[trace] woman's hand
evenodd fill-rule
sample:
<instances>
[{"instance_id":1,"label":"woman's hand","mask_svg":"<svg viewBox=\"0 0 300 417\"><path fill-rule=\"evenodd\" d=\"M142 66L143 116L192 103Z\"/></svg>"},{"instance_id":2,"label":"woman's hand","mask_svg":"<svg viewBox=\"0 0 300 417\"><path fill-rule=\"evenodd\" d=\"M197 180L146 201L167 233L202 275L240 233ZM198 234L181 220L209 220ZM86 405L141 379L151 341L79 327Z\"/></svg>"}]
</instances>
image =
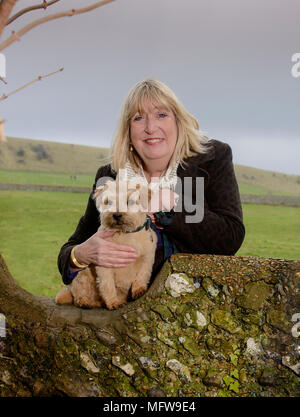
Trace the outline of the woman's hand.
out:
<instances>
[{"instance_id":1,"label":"woman's hand","mask_svg":"<svg viewBox=\"0 0 300 417\"><path fill-rule=\"evenodd\" d=\"M117 268L126 266L130 263L134 262L138 256L133 248L129 246L117 244L106 239L113 236L115 232L100 232L98 231L87 240L81 244L75 247L74 254L78 262L84 264L93 264L97 266ZM71 272L79 269L77 268L70 268Z\"/></svg>"}]
</instances>

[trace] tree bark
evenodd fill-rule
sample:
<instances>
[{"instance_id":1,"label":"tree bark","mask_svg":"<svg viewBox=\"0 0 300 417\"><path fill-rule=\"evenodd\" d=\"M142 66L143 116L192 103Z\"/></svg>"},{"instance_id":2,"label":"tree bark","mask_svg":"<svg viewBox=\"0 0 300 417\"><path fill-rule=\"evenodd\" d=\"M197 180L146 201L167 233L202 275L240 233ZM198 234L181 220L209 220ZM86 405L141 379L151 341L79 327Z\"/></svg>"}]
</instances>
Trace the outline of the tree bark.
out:
<instances>
[{"instance_id":1,"label":"tree bark","mask_svg":"<svg viewBox=\"0 0 300 417\"><path fill-rule=\"evenodd\" d=\"M0 37L1 35L3 30L6 25L11 12L17 1L18 0L3 0L0 5Z\"/></svg>"},{"instance_id":2,"label":"tree bark","mask_svg":"<svg viewBox=\"0 0 300 417\"><path fill-rule=\"evenodd\" d=\"M53 300L32 295L17 285L7 269L4 260L0 254L0 311L2 315L2 331L0 325L0 396L79 396L96 397L111 396L115 397L164 395L169 396L299 396L300 358L297 339L300 317L299 311L300 261L293 261L256 258L203 255L177 254L167 261L146 294L139 299L115 311L100 309L85 310L70 306L57 306Z\"/></svg>"}]
</instances>

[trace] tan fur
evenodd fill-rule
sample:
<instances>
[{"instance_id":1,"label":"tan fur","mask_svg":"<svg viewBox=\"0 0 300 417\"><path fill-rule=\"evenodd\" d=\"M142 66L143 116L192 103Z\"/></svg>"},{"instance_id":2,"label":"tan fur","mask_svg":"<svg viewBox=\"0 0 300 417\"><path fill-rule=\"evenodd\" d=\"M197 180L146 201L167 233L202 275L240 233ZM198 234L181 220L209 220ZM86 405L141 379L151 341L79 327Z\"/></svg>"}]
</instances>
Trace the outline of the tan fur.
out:
<instances>
[{"instance_id":1,"label":"tan fur","mask_svg":"<svg viewBox=\"0 0 300 417\"><path fill-rule=\"evenodd\" d=\"M58 304L70 303L70 298L72 303L79 307L90 308L106 305L109 310L115 309L126 303L129 295L134 299L141 296L147 289L154 261L157 238L156 233L151 229L147 230L144 228L138 232L130 233L124 233L135 230L139 226L143 225L146 219L146 209L150 197L147 187L133 186L128 185L117 187L115 182L110 181L95 192L96 205L101 214L101 225L98 231L105 231L112 230L116 232L110 240L116 243L133 247L139 256L135 261L122 268L111 268L92 266L78 273L70 285L59 293L55 299ZM112 215L117 212L123 215L118 222ZM122 205L121 201L125 202L127 211L119 211Z\"/></svg>"}]
</instances>

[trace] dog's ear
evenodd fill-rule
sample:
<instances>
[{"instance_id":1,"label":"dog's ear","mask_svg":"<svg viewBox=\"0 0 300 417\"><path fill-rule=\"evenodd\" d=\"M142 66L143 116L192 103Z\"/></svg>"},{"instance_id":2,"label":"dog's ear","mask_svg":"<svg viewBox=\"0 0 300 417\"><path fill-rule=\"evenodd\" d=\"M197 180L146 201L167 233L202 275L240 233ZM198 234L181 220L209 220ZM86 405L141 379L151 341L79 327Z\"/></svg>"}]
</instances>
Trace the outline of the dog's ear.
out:
<instances>
[{"instance_id":1,"label":"dog's ear","mask_svg":"<svg viewBox=\"0 0 300 417\"><path fill-rule=\"evenodd\" d=\"M100 186L96 188L94 192L93 197L96 200L99 196L100 198L100 196L103 192L105 190L108 188L107 184Z\"/></svg>"},{"instance_id":2,"label":"dog's ear","mask_svg":"<svg viewBox=\"0 0 300 417\"><path fill-rule=\"evenodd\" d=\"M108 177L102 177L100 178L99 178L96 184L96 188L93 195L93 198L96 199L101 196L102 193L109 188L110 185L115 183L115 182L112 178Z\"/></svg>"}]
</instances>

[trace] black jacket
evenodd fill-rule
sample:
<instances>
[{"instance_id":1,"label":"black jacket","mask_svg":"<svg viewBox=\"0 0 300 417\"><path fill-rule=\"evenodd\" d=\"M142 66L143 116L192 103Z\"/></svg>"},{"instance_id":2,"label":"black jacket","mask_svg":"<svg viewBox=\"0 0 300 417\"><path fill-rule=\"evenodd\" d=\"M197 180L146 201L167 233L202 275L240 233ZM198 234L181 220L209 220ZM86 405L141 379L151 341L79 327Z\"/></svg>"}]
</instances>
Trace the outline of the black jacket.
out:
<instances>
[{"instance_id":1,"label":"black jacket","mask_svg":"<svg viewBox=\"0 0 300 417\"><path fill-rule=\"evenodd\" d=\"M186 223L186 216L192 214L185 211L184 202L182 212L172 212L173 216L172 222L164 227L164 231L168 237L176 246L179 252L186 253L234 255L240 247L243 241L245 233L239 192L232 161L232 153L229 145L212 139L210 149L207 153L194 156L186 159L184 166L178 165L177 176L184 182L184 177L204 177L204 219L198 223ZM69 284L71 280L67 275L70 252L74 246L83 242L96 233L100 224L99 215L92 197L93 191L89 198L85 214L81 218L74 233L62 247L58 257L58 265L64 284ZM163 247L158 247L156 251L155 263L153 268L152 279L156 276L164 262ZM116 174L111 169L110 164L99 168L95 178L94 190L98 179L105 176L115 178ZM193 182L191 199L195 204L196 181Z\"/></svg>"}]
</instances>

